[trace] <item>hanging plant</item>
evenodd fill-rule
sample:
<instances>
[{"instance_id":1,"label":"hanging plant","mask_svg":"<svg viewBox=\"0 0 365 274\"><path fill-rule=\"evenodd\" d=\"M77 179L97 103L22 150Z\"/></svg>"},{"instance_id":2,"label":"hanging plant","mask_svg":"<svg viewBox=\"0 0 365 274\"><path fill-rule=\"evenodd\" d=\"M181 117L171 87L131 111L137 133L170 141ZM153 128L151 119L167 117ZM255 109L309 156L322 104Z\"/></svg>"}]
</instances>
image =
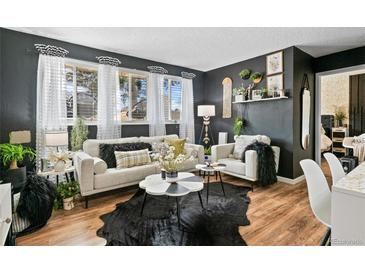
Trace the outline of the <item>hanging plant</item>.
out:
<instances>
[{"instance_id":1,"label":"hanging plant","mask_svg":"<svg viewBox=\"0 0 365 274\"><path fill-rule=\"evenodd\" d=\"M256 84L260 83L263 77L263 76L260 72L256 72L252 74L250 78L253 83Z\"/></svg>"},{"instance_id":2,"label":"hanging plant","mask_svg":"<svg viewBox=\"0 0 365 274\"><path fill-rule=\"evenodd\" d=\"M251 72L249 69L246 69L242 70L239 74L239 76L242 78L240 79L246 80L250 78Z\"/></svg>"},{"instance_id":3,"label":"hanging plant","mask_svg":"<svg viewBox=\"0 0 365 274\"><path fill-rule=\"evenodd\" d=\"M233 128L234 134L235 136L239 136L244 129L246 123L244 118L242 117L237 117L234 122L234 124Z\"/></svg>"}]
</instances>

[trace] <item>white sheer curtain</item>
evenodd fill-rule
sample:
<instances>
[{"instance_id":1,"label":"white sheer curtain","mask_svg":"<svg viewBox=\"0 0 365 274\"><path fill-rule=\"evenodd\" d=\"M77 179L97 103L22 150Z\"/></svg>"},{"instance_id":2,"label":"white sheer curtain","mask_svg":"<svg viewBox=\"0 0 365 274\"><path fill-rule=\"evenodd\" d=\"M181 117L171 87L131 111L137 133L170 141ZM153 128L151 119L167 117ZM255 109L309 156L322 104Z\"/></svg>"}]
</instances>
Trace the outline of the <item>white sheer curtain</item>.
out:
<instances>
[{"instance_id":1,"label":"white sheer curtain","mask_svg":"<svg viewBox=\"0 0 365 274\"><path fill-rule=\"evenodd\" d=\"M48 151L45 145L45 133L55 131L67 131L67 118L66 101L65 78L65 58L61 56L53 56L41 53L39 56L37 78L37 111L36 118L37 116L36 129L36 160L37 170L39 170L41 166L41 159L48 156Z\"/></svg>"},{"instance_id":2,"label":"white sheer curtain","mask_svg":"<svg viewBox=\"0 0 365 274\"><path fill-rule=\"evenodd\" d=\"M166 135L165 121L164 108L163 91L164 75L157 73L150 73L149 76L147 94L147 118L149 122L149 136L157 136Z\"/></svg>"},{"instance_id":3,"label":"white sheer curtain","mask_svg":"<svg viewBox=\"0 0 365 274\"><path fill-rule=\"evenodd\" d=\"M179 128L179 132L180 138L188 138L188 142L195 143L195 138L194 115L194 105L193 90L193 86L192 79L190 79L182 78L182 106L180 124Z\"/></svg>"},{"instance_id":4,"label":"white sheer curtain","mask_svg":"<svg viewBox=\"0 0 365 274\"><path fill-rule=\"evenodd\" d=\"M111 65L107 64L99 64L98 69L98 104L97 111L98 109L97 130L97 139L110 139L121 138L121 128L120 119L118 114L117 103L117 91L119 87L118 74L117 75L118 70L116 66Z\"/></svg>"}]
</instances>

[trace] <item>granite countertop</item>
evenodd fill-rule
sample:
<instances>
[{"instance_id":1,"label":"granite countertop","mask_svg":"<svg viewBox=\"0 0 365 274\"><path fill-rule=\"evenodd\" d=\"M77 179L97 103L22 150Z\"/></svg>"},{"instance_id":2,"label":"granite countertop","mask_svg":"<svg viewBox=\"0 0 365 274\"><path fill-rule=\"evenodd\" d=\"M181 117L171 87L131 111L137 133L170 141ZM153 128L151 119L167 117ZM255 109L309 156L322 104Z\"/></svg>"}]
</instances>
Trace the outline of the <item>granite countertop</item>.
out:
<instances>
[{"instance_id":1,"label":"granite countertop","mask_svg":"<svg viewBox=\"0 0 365 274\"><path fill-rule=\"evenodd\" d=\"M338 181L333 187L339 189L347 190L348 191L357 192L365 195L365 162L363 162L343 178Z\"/></svg>"}]
</instances>

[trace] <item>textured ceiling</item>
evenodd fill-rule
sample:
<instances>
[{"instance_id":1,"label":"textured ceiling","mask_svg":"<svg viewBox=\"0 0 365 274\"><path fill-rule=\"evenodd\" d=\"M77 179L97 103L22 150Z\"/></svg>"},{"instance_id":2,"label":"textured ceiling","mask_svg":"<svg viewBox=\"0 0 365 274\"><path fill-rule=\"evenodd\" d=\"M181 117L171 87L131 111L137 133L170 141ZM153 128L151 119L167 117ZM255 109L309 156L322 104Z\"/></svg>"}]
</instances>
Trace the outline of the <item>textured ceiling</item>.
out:
<instances>
[{"instance_id":1,"label":"textured ceiling","mask_svg":"<svg viewBox=\"0 0 365 274\"><path fill-rule=\"evenodd\" d=\"M291 46L296 46L315 57L321 56L340 51L365 45L365 28L119 28L101 28L31 27L27 28L23 27L10 29L48 37L87 46L133 56L205 71L220 67Z\"/></svg>"}]
</instances>

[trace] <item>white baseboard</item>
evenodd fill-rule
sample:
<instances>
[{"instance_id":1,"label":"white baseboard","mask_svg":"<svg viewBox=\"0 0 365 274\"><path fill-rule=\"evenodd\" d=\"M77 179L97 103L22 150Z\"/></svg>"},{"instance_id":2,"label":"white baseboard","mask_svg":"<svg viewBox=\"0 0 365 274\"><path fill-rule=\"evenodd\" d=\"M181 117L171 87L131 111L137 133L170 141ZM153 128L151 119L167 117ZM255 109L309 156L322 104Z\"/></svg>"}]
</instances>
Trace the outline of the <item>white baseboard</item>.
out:
<instances>
[{"instance_id":1,"label":"white baseboard","mask_svg":"<svg viewBox=\"0 0 365 274\"><path fill-rule=\"evenodd\" d=\"M280 176L277 176L278 181L281 182L289 184L296 184L304 180L305 180L305 176L303 175L300 176L294 179L292 179Z\"/></svg>"}]
</instances>

